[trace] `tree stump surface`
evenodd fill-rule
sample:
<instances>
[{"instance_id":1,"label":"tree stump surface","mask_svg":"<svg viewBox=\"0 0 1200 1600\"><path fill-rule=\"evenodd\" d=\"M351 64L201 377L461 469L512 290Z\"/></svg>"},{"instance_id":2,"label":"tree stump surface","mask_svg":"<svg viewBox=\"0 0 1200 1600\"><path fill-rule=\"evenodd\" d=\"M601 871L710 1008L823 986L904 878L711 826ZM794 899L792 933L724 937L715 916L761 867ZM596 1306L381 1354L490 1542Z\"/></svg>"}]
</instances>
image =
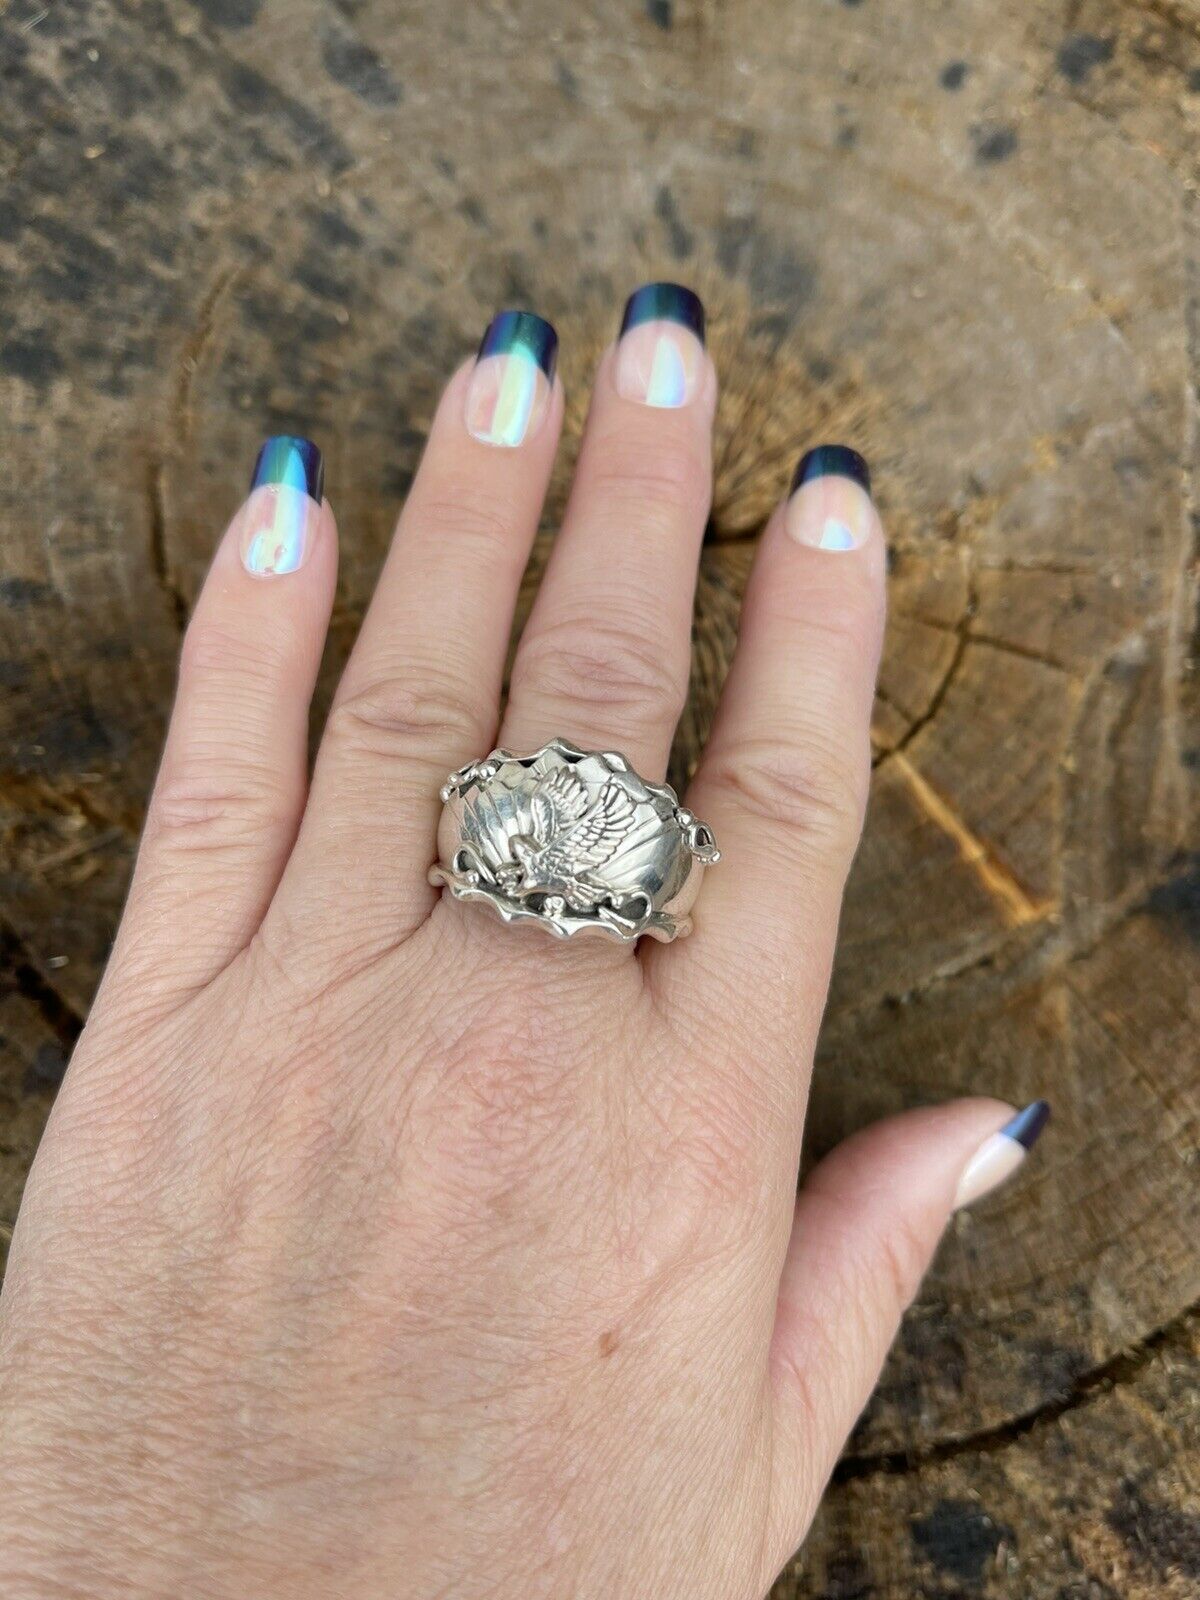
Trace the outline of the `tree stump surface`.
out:
<instances>
[{"instance_id":1,"label":"tree stump surface","mask_svg":"<svg viewBox=\"0 0 1200 1600\"><path fill-rule=\"evenodd\" d=\"M1124 1600L1200 1593L1200 1096L1196 1090L1200 872L1195 836L1194 606L1200 4L1193 0L1023 5L1014 0L803 0L523 0L474 6L337 0L10 0L0 13L0 1243L9 1237L25 1170L111 941L168 709L181 628L263 433L291 429L321 441L345 551L323 695L346 657L440 385L500 304L528 303L557 322L571 414L546 526L559 512L591 368L630 288L649 277L683 277L706 297L722 382L715 507L701 575L693 697L680 731L673 776L686 780L728 661L752 545L802 446L845 438L871 459L892 548L891 619L875 717L876 772L866 837L853 875L810 1117L810 1155L878 1114L968 1091L1053 1099L1055 1121L1021 1182L956 1222L846 1453L808 1546L776 1591L795 1600Z\"/></svg>"}]
</instances>

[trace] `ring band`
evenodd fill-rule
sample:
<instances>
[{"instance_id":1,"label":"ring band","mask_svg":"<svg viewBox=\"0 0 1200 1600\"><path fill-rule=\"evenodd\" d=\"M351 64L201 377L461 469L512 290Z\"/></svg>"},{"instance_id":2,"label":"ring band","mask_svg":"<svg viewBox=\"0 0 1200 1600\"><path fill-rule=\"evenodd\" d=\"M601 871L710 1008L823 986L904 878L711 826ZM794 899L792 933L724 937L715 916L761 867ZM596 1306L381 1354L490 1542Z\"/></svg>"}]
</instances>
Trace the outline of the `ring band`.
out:
<instances>
[{"instance_id":1,"label":"ring band","mask_svg":"<svg viewBox=\"0 0 1200 1600\"><path fill-rule=\"evenodd\" d=\"M646 782L617 752L588 752L558 737L524 757L500 748L451 774L440 793L444 804L438 835L439 860L428 876L457 899L484 901L507 923L530 920L559 938L595 932L629 944L645 933L665 942L688 934L704 868L720 859L711 830L681 805L671 786Z\"/></svg>"}]
</instances>

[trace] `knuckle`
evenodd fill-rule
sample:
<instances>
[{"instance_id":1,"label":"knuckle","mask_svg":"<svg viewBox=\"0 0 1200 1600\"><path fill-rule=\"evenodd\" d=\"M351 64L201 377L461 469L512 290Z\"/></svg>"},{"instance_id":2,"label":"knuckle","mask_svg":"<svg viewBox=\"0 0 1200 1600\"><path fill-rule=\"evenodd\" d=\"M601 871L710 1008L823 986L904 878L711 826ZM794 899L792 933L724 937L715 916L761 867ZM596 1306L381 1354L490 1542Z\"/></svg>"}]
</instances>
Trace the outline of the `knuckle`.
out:
<instances>
[{"instance_id":1,"label":"knuckle","mask_svg":"<svg viewBox=\"0 0 1200 1600\"><path fill-rule=\"evenodd\" d=\"M283 669L285 652L277 640L266 632L248 633L196 616L187 627L181 648L180 671L181 678L194 680L217 676L244 683L257 677L278 675Z\"/></svg>"},{"instance_id":2,"label":"knuckle","mask_svg":"<svg viewBox=\"0 0 1200 1600\"><path fill-rule=\"evenodd\" d=\"M165 776L154 796L150 812L149 829L159 840L171 839L176 845L193 850L262 843L264 831L291 811L277 783L266 774L244 766L227 774L225 783L215 782L211 776L188 771Z\"/></svg>"},{"instance_id":3,"label":"knuckle","mask_svg":"<svg viewBox=\"0 0 1200 1600\"><path fill-rule=\"evenodd\" d=\"M738 748L719 760L715 781L732 794L742 809L776 827L848 854L854 849L862 824L869 784L869 762L865 747L860 755L833 748L827 739L814 736L790 741L761 741Z\"/></svg>"},{"instance_id":4,"label":"knuckle","mask_svg":"<svg viewBox=\"0 0 1200 1600\"><path fill-rule=\"evenodd\" d=\"M521 649L513 670L512 695L529 692L565 701L620 711L640 719L678 716L686 699L687 685L686 673L648 636L628 623L570 616L543 628Z\"/></svg>"},{"instance_id":5,"label":"knuckle","mask_svg":"<svg viewBox=\"0 0 1200 1600\"><path fill-rule=\"evenodd\" d=\"M434 541L451 544L466 565L483 560L490 566L515 562L524 553L513 533L520 523L518 513L502 497L495 495L481 496L462 491L458 493L443 492L422 500L417 516L424 535Z\"/></svg>"},{"instance_id":6,"label":"knuckle","mask_svg":"<svg viewBox=\"0 0 1200 1600\"><path fill-rule=\"evenodd\" d=\"M599 500L628 507L644 519L647 512L662 511L674 518L682 511L705 515L711 494L711 473L706 449L691 436L664 441L660 438L635 439L625 435L618 439L598 442L596 455L589 471L589 488Z\"/></svg>"},{"instance_id":7,"label":"knuckle","mask_svg":"<svg viewBox=\"0 0 1200 1600\"><path fill-rule=\"evenodd\" d=\"M897 1214L890 1217L885 1225L879 1228L875 1241L873 1279L886 1286L889 1297L888 1302L898 1319L912 1303L928 1265L929 1250L918 1224L903 1215Z\"/></svg>"},{"instance_id":8,"label":"knuckle","mask_svg":"<svg viewBox=\"0 0 1200 1600\"><path fill-rule=\"evenodd\" d=\"M331 710L326 737L352 751L391 758L427 751L431 744L470 749L479 732L479 712L463 683L436 668L401 678L393 677L373 682L348 694Z\"/></svg>"}]
</instances>

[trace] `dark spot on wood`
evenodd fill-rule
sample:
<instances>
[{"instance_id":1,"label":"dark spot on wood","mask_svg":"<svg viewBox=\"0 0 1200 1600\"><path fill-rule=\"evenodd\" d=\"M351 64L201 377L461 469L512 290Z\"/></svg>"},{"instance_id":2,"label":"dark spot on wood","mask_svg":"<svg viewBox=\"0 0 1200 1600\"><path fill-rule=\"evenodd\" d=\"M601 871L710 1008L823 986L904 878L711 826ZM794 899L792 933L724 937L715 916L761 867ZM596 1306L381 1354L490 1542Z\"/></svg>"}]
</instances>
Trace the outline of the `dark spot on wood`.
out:
<instances>
[{"instance_id":1,"label":"dark spot on wood","mask_svg":"<svg viewBox=\"0 0 1200 1600\"><path fill-rule=\"evenodd\" d=\"M213 63L221 87L232 109L243 119L258 120L277 131L281 129L307 153L321 161L332 171L341 172L353 164L353 159L346 145L327 123L298 100L280 90L261 73L243 63L219 58ZM260 140L255 146L256 155L266 164L285 165Z\"/></svg>"},{"instance_id":2,"label":"dark spot on wood","mask_svg":"<svg viewBox=\"0 0 1200 1600\"><path fill-rule=\"evenodd\" d=\"M383 61L369 45L350 33L332 32L326 35L322 51L322 61L329 75L336 81L353 92L366 103L379 110L396 106L402 100L402 90Z\"/></svg>"},{"instance_id":3,"label":"dark spot on wood","mask_svg":"<svg viewBox=\"0 0 1200 1600\"><path fill-rule=\"evenodd\" d=\"M481 229L487 229L490 225L488 215L482 201L476 196L467 195L462 198L458 206L459 213L475 227Z\"/></svg>"},{"instance_id":4,"label":"dark spot on wood","mask_svg":"<svg viewBox=\"0 0 1200 1600\"><path fill-rule=\"evenodd\" d=\"M1180 1574L1200 1580L1200 1515L1147 1500L1135 1485L1126 1481L1107 1515L1107 1521L1136 1559L1153 1569L1163 1578Z\"/></svg>"},{"instance_id":5,"label":"dark spot on wood","mask_svg":"<svg viewBox=\"0 0 1200 1600\"><path fill-rule=\"evenodd\" d=\"M1012 1531L994 1520L972 1502L948 1499L938 1502L928 1516L913 1522L910 1530L913 1543L927 1561L939 1571L971 1584L979 1584L1002 1541L1013 1541Z\"/></svg>"},{"instance_id":6,"label":"dark spot on wood","mask_svg":"<svg viewBox=\"0 0 1200 1600\"><path fill-rule=\"evenodd\" d=\"M17 208L8 202L0 200L0 240L11 241L17 238L22 225L22 217Z\"/></svg>"},{"instance_id":7,"label":"dark spot on wood","mask_svg":"<svg viewBox=\"0 0 1200 1600\"><path fill-rule=\"evenodd\" d=\"M683 222L679 214L674 197L668 186L664 185L659 188L655 202L655 213L666 229L670 251L677 260L690 256L694 249L694 238Z\"/></svg>"},{"instance_id":8,"label":"dark spot on wood","mask_svg":"<svg viewBox=\"0 0 1200 1600\"><path fill-rule=\"evenodd\" d=\"M1091 1361L1086 1353L1070 1345L1051 1340L1032 1339L1022 1349L1022 1368L1031 1387L1048 1397L1065 1398L1091 1366Z\"/></svg>"},{"instance_id":9,"label":"dark spot on wood","mask_svg":"<svg viewBox=\"0 0 1200 1600\"><path fill-rule=\"evenodd\" d=\"M570 103L577 103L580 98L579 81L576 75L564 61L558 60L555 64L555 79L564 96Z\"/></svg>"},{"instance_id":10,"label":"dark spot on wood","mask_svg":"<svg viewBox=\"0 0 1200 1600\"><path fill-rule=\"evenodd\" d=\"M469 284L483 305L519 308L532 308L538 298L538 275L520 253L515 251L498 257L486 257L473 265L469 274Z\"/></svg>"},{"instance_id":11,"label":"dark spot on wood","mask_svg":"<svg viewBox=\"0 0 1200 1600\"><path fill-rule=\"evenodd\" d=\"M112 279L117 273L117 258L113 250L88 234L54 217L46 216L35 219L31 226L56 250L56 258L87 287Z\"/></svg>"},{"instance_id":12,"label":"dark spot on wood","mask_svg":"<svg viewBox=\"0 0 1200 1600\"><path fill-rule=\"evenodd\" d=\"M954 60L949 62L943 67L939 77L939 81L942 87L949 91L957 91L962 88L970 69L968 62L961 60Z\"/></svg>"},{"instance_id":13,"label":"dark spot on wood","mask_svg":"<svg viewBox=\"0 0 1200 1600\"><path fill-rule=\"evenodd\" d=\"M1187 75L1186 82L1188 91L1192 93L1200 93L1200 68L1192 68Z\"/></svg>"},{"instance_id":14,"label":"dark spot on wood","mask_svg":"<svg viewBox=\"0 0 1200 1600\"><path fill-rule=\"evenodd\" d=\"M310 218L311 226L315 234L331 247L355 248L362 244L363 236L359 230L337 212L330 209L312 211Z\"/></svg>"},{"instance_id":15,"label":"dark spot on wood","mask_svg":"<svg viewBox=\"0 0 1200 1600\"><path fill-rule=\"evenodd\" d=\"M876 1592L867 1563L857 1550L838 1550L827 1561L824 1583L818 1600L870 1600Z\"/></svg>"},{"instance_id":16,"label":"dark spot on wood","mask_svg":"<svg viewBox=\"0 0 1200 1600\"><path fill-rule=\"evenodd\" d=\"M216 26L236 30L248 27L256 20L261 11L263 0L190 0L191 4L200 11Z\"/></svg>"},{"instance_id":17,"label":"dark spot on wood","mask_svg":"<svg viewBox=\"0 0 1200 1600\"><path fill-rule=\"evenodd\" d=\"M994 164L1008 159L1017 149L1018 137L1016 129L1010 124L988 124L973 131L975 159L982 165Z\"/></svg>"},{"instance_id":18,"label":"dark spot on wood","mask_svg":"<svg viewBox=\"0 0 1200 1600\"><path fill-rule=\"evenodd\" d=\"M102 74L94 79L115 117L123 120L154 107L166 98L179 92L180 85L178 76L168 68L150 61L110 62Z\"/></svg>"},{"instance_id":19,"label":"dark spot on wood","mask_svg":"<svg viewBox=\"0 0 1200 1600\"><path fill-rule=\"evenodd\" d=\"M856 8L860 6L864 3L864 0L841 0L841 3L848 8Z\"/></svg>"},{"instance_id":20,"label":"dark spot on wood","mask_svg":"<svg viewBox=\"0 0 1200 1600\"><path fill-rule=\"evenodd\" d=\"M844 124L838 129L835 139L836 146L843 150L852 150L856 144L859 130L855 124Z\"/></svg>"},{"instance_id":21,"label":"dark spot on wood","mask_svg":"<svg viewBox=\"0 0 1200 1600\"><path fill-rule=\"evenodd\" d=\"M26 1095L38 1093L55 1092L61 1084L67 1065L67 1053L58 1042L48 1041L40 1045L28 1065L22 1081L22 1093Z\"/></svg>"},{"instance_id":22,"label":"dark spot on wood","mask_svg":"<svg viewBox=\"0 0 1200 1600\"><path fill-rule=\"evenodd\" d=\"M1200 851L1173 860L1171 875L1154 887L1147 899L1147 909L1152 916L1174 924L1194 942L1200 943Z\"/></svg>"},{"instance_id":23,"label":"dark spot on wood","mask_svg":"<svg viewBox=\"0 0 1200 1600\"><path fill-rule=\"evenodd\" d=\"M647 16L652 23L663 31L669 31L673 25L673 5L672 0L646 0L645 10Z\"/></svg>"},{"instance_id":24,"label":"dark spot on wood","mask_svg":"<svg viewBox=\"0 0 1200 1600\"><path fill-rule=\"evenodd\" d=\"M121 752L114 749L114 743L90 703L81 702L43 723L30 733L30 746L20 753L23 757L23 765L32 770L50 771L77 770L110 759ZM121 744L127 741L122 731Z\"/></svg>"},{"instance_id":25,"label":"dark spot on wood","mask_svg":"<svg viewBox=\"0 0 1200 1600\"><path fill-rule=\"evenodd\" d=\"M317 297L346 305L357 294L354 286L345 279L332 274L310 259L302 257L296 264L293 270L295 281Z\"/></svg>"},{"instance_id":26,"label":"dark spot on wood","mask_svg":"<svg viewBox=\"0 0 1200 1600\"><path fill-rule=\"evenodd\" d=\"M779 300L792 316L814 298L817 284L817 270L814 262L795 248L790 242L780 240L762 230L755 219L725 217L717 225L715 247L718 263L728 275L745 279L759 299Z\"/></svg>"},{"instance_id":27,"label":"dark spot on wood","mask_svg":"<svg viewBox=\"0 0 1200 1600\"><path fill-rule=\"evenodd\" d=\"M15 334L0 344L0 371L21 379L35 387L43 386L59 374L63 365L57 353L42 340Z\"/></svg>"},{"instance_id":28,"label":"dark spot on wood","mask_svg":"<svg viewBox=\"0 0 1200 1600\"><path fill-rule=\"evenodd\" d=\"M1056 67L1073 84L1081 84L1085 82L1094 68L1110 61L1113 55L1114 47L1112 39L1086 33L1079 33L1067 37L1060 46L1056 55Z\"/></svg>"},{"instance_id":29,"label":"dark spot on wood","mask_svg":"<svg viewBox=\"0 0 1200 1600\"><path fill-rule=\"evenodd\" d=\"M792 328L792 317L788 311L757 312L750 320L746 329L753 340L765 339L769 344L781 344Z\"/></svg>"},{"instance_id":30,"label":"dark spot on wood","mask_svg":"<svg viewBox=\"0 0 1200 1600\"><path fill-rule=\"evenodd\" d=\"M619 1330L611 1329L601 1333L598 1340L598 1353L601 1358L605 1359L613 1355L620 1343Z\"/></svg>"},{"instance_id":31,"label":"dark spot on wood","mask_svg":"<svg viewBox=\"0 0 1200 1600\"><path fill-rule=\"evenodd\" d=\"M42 603L50 599L54 592L50 585L40 581L21 577L0 578L0 603L14 609L23 609L29 605Z\"/></svg>"}]
</instances>

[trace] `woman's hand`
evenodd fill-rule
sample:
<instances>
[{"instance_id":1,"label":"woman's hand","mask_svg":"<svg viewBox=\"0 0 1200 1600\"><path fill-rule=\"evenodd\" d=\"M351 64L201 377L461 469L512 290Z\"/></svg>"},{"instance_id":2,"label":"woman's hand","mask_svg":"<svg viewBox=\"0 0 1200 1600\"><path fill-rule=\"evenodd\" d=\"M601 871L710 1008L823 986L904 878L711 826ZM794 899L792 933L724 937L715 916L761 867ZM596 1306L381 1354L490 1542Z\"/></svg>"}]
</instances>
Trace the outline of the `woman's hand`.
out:
<instances>
[{"instance_id":1,"label":"woman's hand","mask_svg":"<svg viewBox=\"0 0 1200 1600\"><path fill-rule=\"evenodd\" d=\"M713 827L724 861L706 877L692 938L674 945L551 940L435 893L428 881L445 774L500 742L521 751L559 734L588 749L620 749L646 778L661 779L686 688L694 578L708 507L716 382L695 297L665 285L633 297L623 337L602 361L567 515L498 713L509 626L557 444L562 408L549 326L530 316L497 319L479 357L451 380L307 784L307 712L334 591L337 537L314 446L273 440L218 552L186 637L176 706L129 901L107 975L43 1140L18 1223L0 1316L0 1589L8 1600L56 1596L327 1597L756 1597L796 1547L950 1212L1015 1168L1040 1117L982 1099L909 1114L850 1139L795 1192L805 1101L843 889L868 794L868 721L884 611L885 546L860 458L837 448L813 451L762 539L722 709L687 803Z\"/></svg>"}]
</instances>

